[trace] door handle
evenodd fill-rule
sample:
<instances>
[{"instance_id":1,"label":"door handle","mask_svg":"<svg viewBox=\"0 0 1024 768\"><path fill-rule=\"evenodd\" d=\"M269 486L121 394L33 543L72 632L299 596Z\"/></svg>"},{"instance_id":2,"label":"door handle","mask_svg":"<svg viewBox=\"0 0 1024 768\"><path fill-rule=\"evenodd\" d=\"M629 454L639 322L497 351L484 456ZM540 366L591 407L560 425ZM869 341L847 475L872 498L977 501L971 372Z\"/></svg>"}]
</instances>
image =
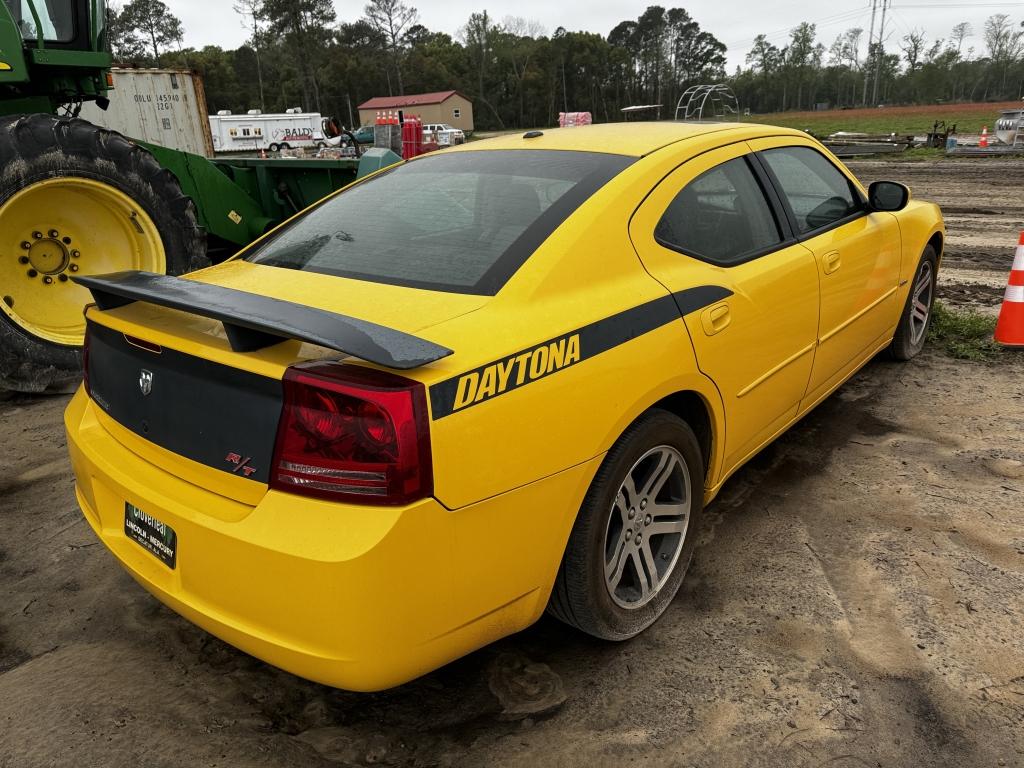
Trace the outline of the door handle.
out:
<instances>
[{"instance_id":1,"label":"door handle","mask_svg":"<svg viewBox=\"0 0 1024 768\"><path fill-rule=\"evenodd\" d=\"M841 264L841 259L839 251L834 251L824 255L822 259L823 265L823 270L825 274L832 274L840 268Z\"/></svg>"},{"instance_id":2,"label":"door handle","mask_svg":"<svg viewBox=\"0 0 1024 768\"><path fill-rule=\"evenodd\" d=\"M730 310L728 304L724 303L720 303L709 308L704 311L701 316L701 321L704 332L709 336L715 335L726 328L731 322Z\"/></svg>"}]
</instances>

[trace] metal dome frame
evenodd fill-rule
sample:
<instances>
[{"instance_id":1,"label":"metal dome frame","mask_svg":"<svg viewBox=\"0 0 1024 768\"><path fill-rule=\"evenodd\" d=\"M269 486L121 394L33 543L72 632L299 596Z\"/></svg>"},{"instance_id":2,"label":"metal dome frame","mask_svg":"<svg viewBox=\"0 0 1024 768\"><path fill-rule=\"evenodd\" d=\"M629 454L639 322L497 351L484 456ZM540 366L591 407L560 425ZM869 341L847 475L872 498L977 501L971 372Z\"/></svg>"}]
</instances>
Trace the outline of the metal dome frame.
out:
<instances>
[{"instance_id":1,"label":"metal dome frame","mask_svg":"<svg viewBox=\"0 0 1024 768\"><path fill-rule=\"evenodd\" d=\"M738 114L738 102L730 87L723 83L697 85L691 86L685 90L678 101L675 113L675 120L714 120Z\"/></svg>"}]
</instances>

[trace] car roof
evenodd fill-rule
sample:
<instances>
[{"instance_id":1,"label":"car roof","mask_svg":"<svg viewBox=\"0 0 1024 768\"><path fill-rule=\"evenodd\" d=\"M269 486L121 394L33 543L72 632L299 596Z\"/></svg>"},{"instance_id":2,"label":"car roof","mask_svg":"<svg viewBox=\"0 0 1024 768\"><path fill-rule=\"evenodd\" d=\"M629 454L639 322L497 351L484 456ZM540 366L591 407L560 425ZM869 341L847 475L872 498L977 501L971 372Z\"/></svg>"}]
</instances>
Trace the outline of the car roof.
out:
<instances>
[{"instance_id":1,"label":"car roof","mask_svg":"<svg viewBox=\"0 0 1024 768\"><path fill-rule=\"evenodd\" d=\"M792 129L748 123L661 121L657 122L618 122L567 128L551 128L539 129L540 136L525 138L525 132L516 132L470 143L448 151L516 149L570 150L610 153L641 157L675 142L726 132L742 133L744 138L752 138L758 135L790 135L807 137L805 133Z\"/></svg>"}]
</instances>

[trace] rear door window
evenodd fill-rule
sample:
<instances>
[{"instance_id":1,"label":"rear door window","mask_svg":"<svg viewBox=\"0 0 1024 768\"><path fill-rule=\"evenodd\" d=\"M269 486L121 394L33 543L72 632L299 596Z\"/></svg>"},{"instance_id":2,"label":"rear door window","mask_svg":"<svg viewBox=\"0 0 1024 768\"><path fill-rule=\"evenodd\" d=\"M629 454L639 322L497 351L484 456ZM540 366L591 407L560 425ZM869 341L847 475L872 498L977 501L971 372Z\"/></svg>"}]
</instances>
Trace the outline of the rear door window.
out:
<instances>
[{"instance_id":1,"label":"rear door window","mask_svg":"<svg viewBox=\"0 0 1024 768\"><path fill-rule=\"evenodd\" d=\"M863 207L860 197L851 183L825 156L811 148L794 146L761 151L760 155L778 182L781 192L791 207L798 232L803 234L830 226L861 212Z\"/></svg>"},{"instance_id":2,"label":"rear door window","mask_svg":"<svg viewBox=\"0 0 1024 768\"><path fill-rule=\"evenodd\" d=\"M386 283L472 294L493 295L559 225L599 188L633 162L634 158L609 154L571 151L501 150L438 154L396 166L329 199L278 232L244 257L254 263Z\"/></svg>"},{"instance_id":3,"label":"rear door window","mask_svg":"<svg viewBox=\"0 0 1024 768\"><path fill-rule=\"evenodd\" d=\"M661 244L674 250L725 266L743 262L780 244L782 239L778 225L763 193L746 160L741 157L726 162L702 174L685 186L670 204L655 228L655 238Z\"/></svg>"}]
</instances>

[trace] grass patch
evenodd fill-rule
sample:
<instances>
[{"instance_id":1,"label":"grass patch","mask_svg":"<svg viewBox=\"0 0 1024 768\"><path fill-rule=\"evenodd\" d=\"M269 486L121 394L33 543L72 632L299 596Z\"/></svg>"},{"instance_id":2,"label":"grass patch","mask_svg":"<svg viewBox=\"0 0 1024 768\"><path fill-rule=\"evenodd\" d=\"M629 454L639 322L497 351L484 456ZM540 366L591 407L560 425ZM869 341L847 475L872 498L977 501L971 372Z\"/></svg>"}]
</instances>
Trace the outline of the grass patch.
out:
<instances>
[{"instance_id":1,"label":"grass patch","mask_svg":"<svg viewBox=\"0 0 1024 768\"><path fill-rule=\"evenodd\" d=\"M808 130L816 135L824 136L839 131L859 132L873 134L922 135L930 131L935 120L943 120L950 126L956 124L959 133L979 134L983 126L988 126L991 134L996 119L1002 109L1020 108L1020 102L1004 102L1000 103L976 103L924 105L901 107L870 108L801 112L782 112L744 117L739 119L746 121Z\"/></svg>"},{"instance_id":2,"label":"grass patch","mask_svg":"<svg viewBox=\"0 0 1024 768\"><path fill-rule=\"evenodd\" d=\"M1003 348L992 339L997 319L976 312L950 309L940 302L935 302L930 329L931 340L939 345L947 355L956 359L984 362L991 362L999 359L1004 352Z\"/></svg>"}]
</instances>

